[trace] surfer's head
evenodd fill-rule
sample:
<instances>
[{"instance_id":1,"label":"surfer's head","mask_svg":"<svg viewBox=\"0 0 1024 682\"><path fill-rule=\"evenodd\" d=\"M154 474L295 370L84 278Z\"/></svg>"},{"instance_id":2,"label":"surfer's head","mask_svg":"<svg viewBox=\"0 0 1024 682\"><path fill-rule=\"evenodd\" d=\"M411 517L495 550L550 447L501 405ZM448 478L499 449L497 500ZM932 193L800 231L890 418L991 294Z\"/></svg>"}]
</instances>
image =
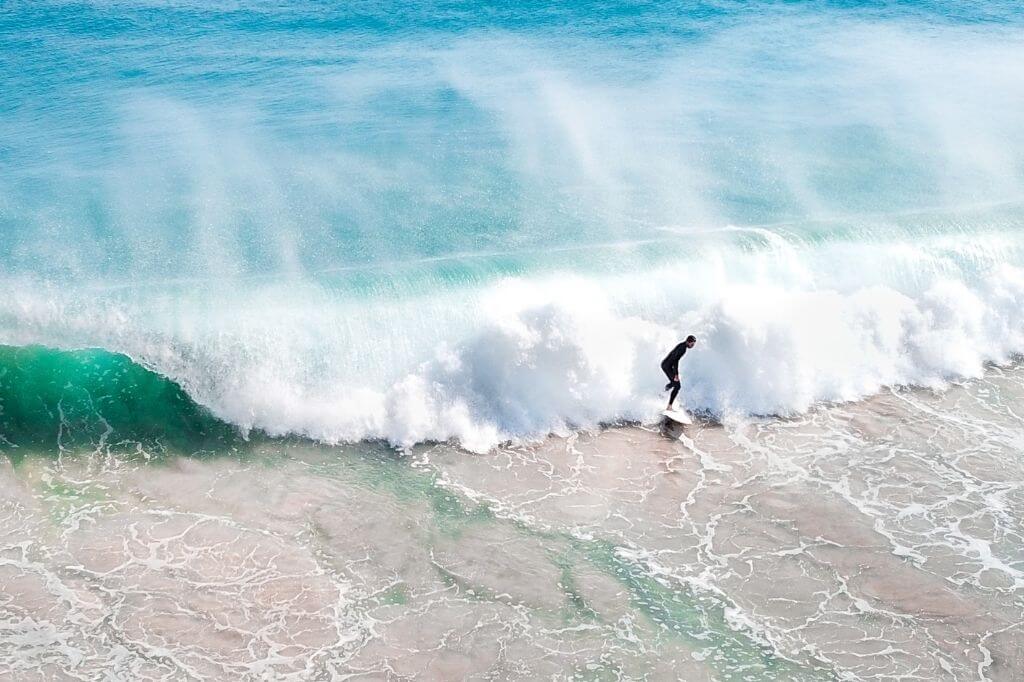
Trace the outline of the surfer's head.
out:
<instances>
[{"instance_id":1,"label":"surfer's head","mask_svg":"<svg viewBox=\"0 0 1024 682\"><path fill-rule=\"evenodd\" d=\"M685 339L685 343L688 348L693 348L695 345L697 340L695 336L690 335Z\"/></svg>"}]
</instances>

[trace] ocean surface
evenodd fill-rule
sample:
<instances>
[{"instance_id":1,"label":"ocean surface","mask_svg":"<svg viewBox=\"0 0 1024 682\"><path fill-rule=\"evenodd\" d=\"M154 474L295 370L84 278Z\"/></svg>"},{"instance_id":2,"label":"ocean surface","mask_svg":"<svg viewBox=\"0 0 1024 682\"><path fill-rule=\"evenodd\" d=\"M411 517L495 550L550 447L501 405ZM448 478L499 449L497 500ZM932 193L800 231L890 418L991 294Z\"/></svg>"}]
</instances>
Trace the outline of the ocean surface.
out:
<instances>
[{"instance_id":1,"label":"ocean surface","mask_svg":"<svg viewBox=\"0 0 1024 682\"><path fill-rule=\"evenodd\" d=\"M9 0L0 4L0 529L0 674L25 679L712 679L717 680L1020 679L1024 674L1024 166L1024 10L1017 2L251 2ZM663 354L690 332L700 341L682 361L682 404L699 418L685 433L660 426Z\"/></svg>"}]
</instances>

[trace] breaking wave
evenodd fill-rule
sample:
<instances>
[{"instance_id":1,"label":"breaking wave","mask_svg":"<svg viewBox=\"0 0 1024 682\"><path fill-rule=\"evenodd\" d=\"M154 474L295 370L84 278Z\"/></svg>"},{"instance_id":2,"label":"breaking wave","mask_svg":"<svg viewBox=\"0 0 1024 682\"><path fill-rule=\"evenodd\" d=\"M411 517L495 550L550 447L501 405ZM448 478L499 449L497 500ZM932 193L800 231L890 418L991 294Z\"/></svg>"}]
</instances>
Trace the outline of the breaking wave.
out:
<instances>
[{"instance_id":1,"label":"breaking wave","mask_svg":"<svg viewBox=\"0 0 1024 682\"><path fill-rule=\"evenodd\" d=\"M682 237L669 231L668 239L692 244L691 253L641 272L611 269L571 275L558 272L451 277L451 267L432 265L387 280L401 291L368 287L353 299L351 282L322 281L180 284L171 296L166 286L96 289L88 299L24 281L11 283L0 312L7 345L106 349L67 352L11 347L2 352L3 436L9 440L30 435L34 424L53 432L55 407L70 391L104 405L96 411L132 430L218 431L208 413L244 433L255 429L273 436L295 434L328 443L380 438L398 446L452 439L471 451L621 421L653 421L664 400L658 360L683 334L696 333L701 343L683 360L683 403L724 420L751 415L792 415L823 401L852 401L892 385L940 386L951 379L980 375L986 363L1005 363L1024 347L1024 276L1021 241L1012 230L889 241L796 240L769 231L734 229L729 241Z\"/></svg>"}]
</instances>

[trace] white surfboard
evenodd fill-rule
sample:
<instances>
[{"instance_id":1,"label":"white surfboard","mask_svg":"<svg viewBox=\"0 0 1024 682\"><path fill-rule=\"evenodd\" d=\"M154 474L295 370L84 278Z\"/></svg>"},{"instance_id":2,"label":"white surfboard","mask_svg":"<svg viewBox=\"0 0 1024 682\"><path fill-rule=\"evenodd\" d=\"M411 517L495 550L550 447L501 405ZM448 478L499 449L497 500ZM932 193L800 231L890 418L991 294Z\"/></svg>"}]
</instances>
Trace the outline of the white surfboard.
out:
<instances>
[{"instance_id":1,"label":"white surfboard","mask_svg":"<svg viewBox=\"0 0 1024 682\"><path fill-rule=\"evenodd\" d=\"M692 424L692 419L688 413L684 410L678 409L673 409L671 410L665 410L661 413L666 417L678 423L686 425Z\"/></svg>"}]
</instances>

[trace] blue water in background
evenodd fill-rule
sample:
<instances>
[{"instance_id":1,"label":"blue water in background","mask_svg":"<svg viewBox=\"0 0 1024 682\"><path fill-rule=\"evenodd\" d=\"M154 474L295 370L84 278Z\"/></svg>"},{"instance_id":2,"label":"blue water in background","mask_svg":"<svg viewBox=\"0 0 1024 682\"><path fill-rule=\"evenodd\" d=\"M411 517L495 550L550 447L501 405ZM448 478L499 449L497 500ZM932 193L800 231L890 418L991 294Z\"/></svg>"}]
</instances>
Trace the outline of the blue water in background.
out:
<instances>
[{"instance_id":1,"label":"blue water in background","mask_svg":"<svg viewBox=\"0 0 1024 682\"><path fill-rule=\"evenodd\" d=\"M962 96L969 74L941 73L945 59L981 69L986 60L1018 55L1021 13L1015 3L589 3L492 5L472 3L14 3L0 10L0 225L4 267L64 278L167 276L186 273L215 276L318 269L466 253L504 252L658 237L652 228L667 225L702 228L799 220L811 215L919 208L1012 198L968 164L952 169L923 126L946 114L919 111L913 94L892 89L918 85L937 98ZM863 37L922 61L901 64L902 54L864 53ZM981 94L997 107L1019 105L1018 92ZM963 124L994 129L965 106ZM951 190L947 173L966 186ZM884 68L869 74L872 57ZM1021 149L1019 129L1010 142Z\"/></svg>"}]
</instances>

